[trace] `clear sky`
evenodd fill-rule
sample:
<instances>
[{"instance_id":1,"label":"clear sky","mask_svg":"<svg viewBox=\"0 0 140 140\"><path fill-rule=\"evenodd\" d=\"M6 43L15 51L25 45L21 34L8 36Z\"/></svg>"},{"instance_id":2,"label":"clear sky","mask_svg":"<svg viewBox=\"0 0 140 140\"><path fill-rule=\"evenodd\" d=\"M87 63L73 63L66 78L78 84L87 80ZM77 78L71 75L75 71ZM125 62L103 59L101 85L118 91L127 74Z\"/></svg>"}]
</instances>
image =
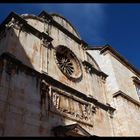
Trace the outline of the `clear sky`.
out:
<instances>
[{"instance_id":1,"label":"clear sky","mask_svg":"<svg viewBox=\"0 0 140 140\"><path fill-rule=\"evenodd\" d=\"M95 3L56 3L58 4L52 3L43 3L21 4L23 3L15 4L2 4L1 2L0 7L0 23L6 18L11 11L13 11L17 13L18 14L23 14L28 13L37 15L43 10L44 10L49 13L58 13L64 17L68 20L69 20L79 33L82 39L92 46L98 46L108 44L112 46L116 50L126 59L128 60L128 62L134 66L139 70L140 70L140 4L132 4L134 3L126 4L121 3L123 4Z\"/></svg>"}]
</instances>

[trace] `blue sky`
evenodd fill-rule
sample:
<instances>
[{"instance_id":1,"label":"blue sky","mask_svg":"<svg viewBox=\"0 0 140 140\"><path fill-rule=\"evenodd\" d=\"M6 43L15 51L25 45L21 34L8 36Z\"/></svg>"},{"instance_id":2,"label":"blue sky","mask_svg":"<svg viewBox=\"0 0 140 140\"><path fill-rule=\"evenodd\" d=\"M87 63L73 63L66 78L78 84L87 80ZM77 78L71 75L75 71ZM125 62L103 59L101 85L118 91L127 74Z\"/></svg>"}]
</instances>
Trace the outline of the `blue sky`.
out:
<instances>
[{"instance_id":1,"label":"blue sky","mask_svg":"<svg viewBox=\"0 0 140 140\"><path fill-rule=\"evenodd\" d=\"M57 12L58 13L63 16L68 20L69 20L79 33L82 39L88 43L90 45L94 46L98 46L108 44L112 46L116 50L126 59L129 60L127 61L136 67L139 71L140 69L140 4L132 4L134 3L129 4L125 4L93 3L55 3L48 3L44 3L20 4L22 3L17 4L13 3L9 4L2 4L1 2L0 7L0 23L6 18L11 11L13 11L17 13L18 14L23 14L28 13L37 15L43 10L44 10L49 13Z\"/></svg>"}]
</instances>

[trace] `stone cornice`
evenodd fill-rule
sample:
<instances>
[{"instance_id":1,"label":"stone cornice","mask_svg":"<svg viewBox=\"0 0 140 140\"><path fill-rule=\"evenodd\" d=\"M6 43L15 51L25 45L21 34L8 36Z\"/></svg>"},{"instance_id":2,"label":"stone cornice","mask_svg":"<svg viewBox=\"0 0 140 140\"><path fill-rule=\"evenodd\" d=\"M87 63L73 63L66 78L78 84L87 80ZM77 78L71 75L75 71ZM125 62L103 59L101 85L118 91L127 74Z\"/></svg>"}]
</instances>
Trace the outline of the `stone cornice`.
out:
<instances>
[{"instance_id":1,"label":"stone cornice","mask_svg":"<svg viewBox=\"0 0 140 140\"><path fill-rule=\"evenodd\" d=\"M100 50L105 46L87 46L86 50Z\"/></svg>"},{"instance_id":2,"label":"stone cornice","mask_svg":"<svg viewBox=\"0 0 140 140\"><path fill-rule=\"evenodd\" d=\"M115 57L116 55L116 59L125 65L129 70L133 71L136 75L140 77L140 71L139 71L132 65L124 58L116 51L109 45L104 46L101 50L100 48L100 54L102 54L108 51L111 52Z\"/></svg>"},{"instance_id":3,"label":"stone cornice","mask_svg":"<svg viewBox=\"0 0 140 140\"><path fill-rule=\"evenodd\" d=\"M50 13L49 15L53 16L51 17L55 16L59 17L66 21L73 29L77 35L79 39L80 38L81 38L79 34L70 22L65 18L61 15L57 13Z\"/></svg>"},{"instance_id":4,"label":"stone cornice","mask_svg":"<svg viewBox=\"0 0 140 140\"><path fill-rule=\"evenodd\" d=\"M136 77L133 76L132 79L133 77L133 82L139 85L140 85L140 80Z\"/></svg>"},{"instance_id":5,"label":"stone cornice","mask_svg":"<svg viewBox=\"0 0 140 140\"><path fill-rule=\"evenodd\" d=\"M50 20L50 22L52 25L56 27L71 38L77 42L77 43L82 44L83 44L84 48L85 46L85 49L88 44L84 41L80 39L73 34L69 31L66 29L52 18L52 16L47 13L48 12L43 11L39 14L39 18L40 17Z\"/></svg>"},{"instance_id":6,"label":"stone cornice","mask_svg":"<svg viewBox=\"0 0 140 140\"><path fill-rule=\"evenodd\" d=\"M14 56L9 53L4 53L0 56L0 60L6 59L6 60L11 62L15 64L16 65L18 66L16 67L18 70L19 71L21 69L28 73L29 75L29 73L34 76L35 76L39 79L43 79L49 84L55 87L59 87L59 89L63 90L70 93L75 96L86 101L90 103L94 103L97 107L99 107L104 110L107 111L111 112L111 113L115 111L115 108L112 107L100 102L93 97L88 96L83 93L76 90L62 83L51 77L45 73L41 73L28 66L24 64L19 60L16 59L15 56Z\"/></svg>"},{"instance_id":7,"label":"stone cornice","mask_svg":"<svg viewBox=\"0 0 140 140\"><path fill-rule=\"evenodd\" d=\"M131 97L120 90L119 91L113 94L113 96L114 98L118 96L121 96L131 102L140 107L140 102L139 102Z\"/></svg>"},{"instance_id":8,"label":"stone cornice","mask_svg":"<svg viewBox=\"0 0 140 140\"><path fill-rule=\"evenodd\" d=\"M95 69L93 65L86 61L81 62L84 63L82 64L90 68L90 71L93 73L95 73L99 76L105 77L103 78L105 79L109 76L103 72L96 69L96 67Z\"/></svg>"},{"instance_id":9,"label":"stone cornice","mask_svg":"<svg viewBox=\"0 0 140 140\"><path fill-rule=\"evenodd\" d=\"M47 39L47 41L51 42L53 40L50 36L43 32L41 32L33 27L29 24L28 24L26 20L24 20L24 19L13 12L11 12L5 20L1 23L0 28L0 32L6 28L6 24L11 21L12 17L13 18L19 22L20 25L21 23L23 28L24 26L24 28L29 30L31 33L40 38L44 37L42 38Z\"/></svg>"},{"instance_id":10,"label":"stone cornice","mask_svg":"<svg viewBox=\"0 0 140 140\"><path fill-rule=\"evenodd\" d=\"M66 133L70 131L73 132L76 130L78 130L76 132L76 134L78 134L77 132L80 132L79 135L80 136L84 136L88 137L93 136L89 133L82 127L77 123L76 124L66 125L64 126L60 125L56 127L55 127L51 130L54 131L57 137L58 136L61 134L64 135L64 133L67 137Z\"/></svg>"},{"instance_id":11,"label":"stone cornice","mask_svg":"<svg viewBox=\"0 0 140 140\"><path fill-rule=\"evenodd\" d=\"M87 50L99 50L100 52L100 54L104 54L106 52L111 52L115 57L116 55L116 59L122 63L126 66L127 66L128 69L132 71L138 76L140 77L140 71L139 71L132 65L124 58L115 50L109 45L108 44L104 46L95 47L97 46L93 47L87 47L86 51Z\"/></svg>"}]
</instances>

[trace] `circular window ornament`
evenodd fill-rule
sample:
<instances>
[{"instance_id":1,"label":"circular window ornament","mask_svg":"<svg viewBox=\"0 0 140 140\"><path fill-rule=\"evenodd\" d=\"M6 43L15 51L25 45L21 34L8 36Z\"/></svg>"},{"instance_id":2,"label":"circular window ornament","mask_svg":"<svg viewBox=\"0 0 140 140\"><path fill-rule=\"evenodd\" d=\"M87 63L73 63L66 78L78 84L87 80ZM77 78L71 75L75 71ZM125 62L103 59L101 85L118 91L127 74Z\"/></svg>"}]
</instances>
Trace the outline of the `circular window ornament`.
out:
<instances>
[{"instance_id":1,"label":"circular window ornament","mask_svg":"<svg viewBox=\"0 0 140 140\"><path fill-rule=\"evenodd\" d=\"M57 64L62 73L68 78L72 80L77 80L81 78L82 74L81 66L79 61L76 56L71 50L64 46L59 46L56 48L55 55Z\"/></svg>"}]
</instances>

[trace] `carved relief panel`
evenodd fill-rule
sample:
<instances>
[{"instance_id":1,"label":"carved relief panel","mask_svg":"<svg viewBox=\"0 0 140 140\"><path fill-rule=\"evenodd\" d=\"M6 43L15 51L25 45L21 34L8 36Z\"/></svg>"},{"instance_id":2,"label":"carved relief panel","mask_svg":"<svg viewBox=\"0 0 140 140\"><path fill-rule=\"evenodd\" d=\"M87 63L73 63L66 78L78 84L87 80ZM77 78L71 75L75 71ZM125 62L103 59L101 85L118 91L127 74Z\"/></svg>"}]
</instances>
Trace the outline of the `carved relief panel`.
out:
<instances>
[{"instance_id":1,"label":"carved relief panel","mask_svg":"<svg viewBox=\"0 0 140 140\"><path fill-rule=\"evenodd\" d=\"M51 95L50 100L50 111L51 111L59 115L61 115L66 117L70 119L81 123L86 124L89 126L92 126L92 118L94 114L95 110L95 109L91 104L82 102L82 101L74 99L65 95L63 95L67 93L63 93L63 94L59 91L55 89L52 89L51 92L50 97Z\"/></svg>"}]
</instances>

